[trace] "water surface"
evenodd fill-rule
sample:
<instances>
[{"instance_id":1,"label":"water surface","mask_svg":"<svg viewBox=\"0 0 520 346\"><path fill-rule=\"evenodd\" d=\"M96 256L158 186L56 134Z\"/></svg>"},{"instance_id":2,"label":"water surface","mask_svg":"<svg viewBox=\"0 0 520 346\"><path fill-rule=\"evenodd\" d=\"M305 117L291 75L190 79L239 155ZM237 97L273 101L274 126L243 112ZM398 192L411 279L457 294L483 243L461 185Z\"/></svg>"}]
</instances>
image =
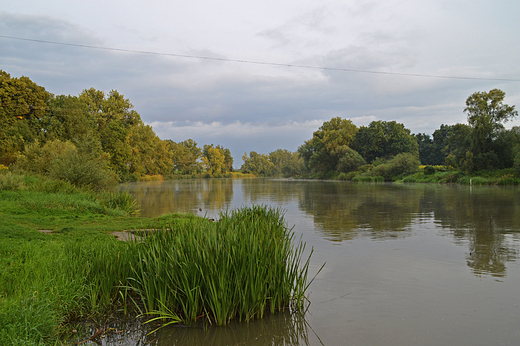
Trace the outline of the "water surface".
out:
<instances>
[{"instance_id":1,"label":"water surface","mask_svg":"<svg viewBox=\"0 0 520 346\"><path fill-rule=\"evenodd\" d=\"M284 208L287 222L308 246L314 248L311 277L325 261L326 266L311 285L309 291L310 307L305 317L285 313L249 323L232 323L229 327L164 329L156 334L152 345L429 345L518 345L520 341L520 267L517 262L520 246L520 190L515 187L481 187L411 184L353 184L348 182L269 179L213 179L136 183L122 185L120 189L134 194L140 203L142 216L155 216L175 212L192 213L218 219L218 212L252 204L261 204ZM127 339L124 344L141 344Z\"/></svg>"}]
</instances>

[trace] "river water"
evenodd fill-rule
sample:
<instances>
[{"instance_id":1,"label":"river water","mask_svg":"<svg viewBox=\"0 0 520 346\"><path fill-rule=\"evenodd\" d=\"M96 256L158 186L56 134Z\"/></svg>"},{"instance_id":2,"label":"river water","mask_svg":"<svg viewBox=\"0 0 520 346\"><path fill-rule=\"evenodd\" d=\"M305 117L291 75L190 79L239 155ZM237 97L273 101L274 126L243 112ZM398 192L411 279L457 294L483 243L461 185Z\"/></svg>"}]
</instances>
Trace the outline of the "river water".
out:
<instances>
[{"instance_id":1,"label":"river water","mask_svg":"<svg viewBox=\"0 0 520 346\"><path fill-rule=\"evenodd\" d=\"M288 225L293 226L296 237L314 249L309 277L313 276L322 265L326 264L309 288L309 308L304 317L286 312L249 323L231 323L228 327L194 328L166 328L145 339L133 336L117 342L126 345L294 345L520 345L520 267L518 261L520 246L520 190L516 187L489 187L417 184L355 184L347 182L270 179L209 179L135 183L122 185L120 189L136 195L141 207L141 215L151 217L174 212L190 213L218 219L218 212L253 204L260 204L283 208Z\"/></svg>"}]
</instances>

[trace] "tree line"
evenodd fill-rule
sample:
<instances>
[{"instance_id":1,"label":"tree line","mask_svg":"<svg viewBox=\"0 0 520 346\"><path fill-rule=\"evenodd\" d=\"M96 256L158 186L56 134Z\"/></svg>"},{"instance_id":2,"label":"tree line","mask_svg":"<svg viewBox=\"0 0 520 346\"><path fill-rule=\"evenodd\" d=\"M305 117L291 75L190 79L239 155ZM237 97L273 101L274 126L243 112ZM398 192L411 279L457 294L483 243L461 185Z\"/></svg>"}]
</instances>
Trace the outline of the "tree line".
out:
<instances>
[{"instance_id":1,"label":"tree line","mask_svg":"<svg viewBox=\"0 0 520 346\"><path fill-rule=\"evenodd\" d=\"M119 181L137 180L147 175L164 175L205 173L210 176L221 176L233 170L233 160L229 150L218 145L204 145L201 149L191 138L181 142L160 139L149 125L144 124L140 116L134 109L130 101L116 90L107 93L93 88L87 89L77 96L65 95L53 95L26 77L15 78L0 69L0 164L18 167L25 170L48 175L82 185L109 185Z\"/></svg>"},{"instance_id":2,"label":"tree line","mask_svg":"<svg viewBox=\"0 0 520 346\"><path fill-rule=\"evenodd\" d=\"M295 153L278 150L267 155L252 152L243 156L244 163L242 169L266 176L282 174L288 176L303 176L315 178L330 178L368 180L379 178L389 181L417 171L419 165L436 166L444 165L446 169L454 169L469 173L477 171L513 168L520 174L520 127L516 126L507 130L503 124L519 115L514 106L510 106L504 103L505 93L497 88L486 92L475 92L467 98L464 112L467 116L468 124L442 125L430 135L423 133L414 134L402 124L395 121L373 121L367 126L358 127L350 120L337 117L325 122L318 130L314 132L312 138L304 142Z\"/></svg>"},{"instance_id":3,"label":"tree line","mask_svg":"<svg viewBox=\"0 0 520 346\"><path fill-rule=\"evenodd\" d=\"M107 93L93 88L87 89L77 96L52 94L26 77L14 78L0 69L0 164L19 168L82 184L106 185L119 181L137 180L150 175L168 176L202 174L206 177L223 177L233 171L233 159L229 149L212 144L199 147L192 138L178 142L160 139L149 125L144 124L128 99L114 89ZM337 117L325 122L294 153L281 148L265 155L254 151L244 154L240 171L260 176L274 176L373 180L376 176L385 180L393 180L416 171L419 165L437 166L442 165L467 172L508 168L514 167L520 173L520 127L506 129L503 124L519 115L515 108L504 103L505 93L497 88L487 92L474 92L466 101L467 124L442 125L430 135L423 133L414 134L402 124L395 121L373 121L367 126L357 126L350 120Z\"/></svg>"}]
</instances>

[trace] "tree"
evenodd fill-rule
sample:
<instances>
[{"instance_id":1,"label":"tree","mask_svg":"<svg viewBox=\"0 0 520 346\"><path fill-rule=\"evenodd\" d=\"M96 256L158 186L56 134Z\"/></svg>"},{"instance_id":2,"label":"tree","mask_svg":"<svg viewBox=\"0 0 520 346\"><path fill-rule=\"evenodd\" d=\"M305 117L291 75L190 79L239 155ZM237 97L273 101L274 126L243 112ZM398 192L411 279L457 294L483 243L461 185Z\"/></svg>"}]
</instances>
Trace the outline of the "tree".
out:
<instances>
[{"instance_id":1,"label":"tree","mask_svg":"<svg viewBox=\"0 0 520 346\"><path fill-rule=\"evenodd\" d=\"M85 137L95 136L99 139L97 132L97 125L93 118L89 114L87 104L80 97L72 96L59 95L49 100L48 105L49 112L42 117L40 122L44 136L43 140L47 140L59 139L63 141L69 140L75 143Z\"/></svg>"},{"instance_id":2,"label":"tree","mask_svg":"<svg viewBox=\"0 0 520 346\"><path fill-rule=\"evenodd\" d=\"M215 147L212 143L211 145L204 145L202 153L202 160L203 168L212 176L218 176L223 173L227 173L226 157L223 148L219 146Z\"/></svg>"},{"instance_id":3,"label":"tree","mask_svg":"<svg viewBox=\"0 0 520 346\"><path fill-rule=\"evenodd\" d=\"M430 135L423 133L419 133L414 135L417 141L418 145L419 157L421 164L426 165L434 165L432 158L435 154L433 150L433 141Z\"/></svg>"},{"instance_id":4,"label":"tree","mask_svg":"<svg viewBox=\"0 0 520 346\"><path fill-rule=\"evenodd\" d=\"M445 164L449 166L464 168L473 163L466 161L467 153L469 153L471 137L471 129L468 125L459 123L448 127L447 128L447 135L445 140L446 144L444 150L446 154Z\"/></svg>"},{"instance_id":5,"label":"tree","mask_svg":"<svg viewBox=\"0 0 520 346\"><path fill-rule=\"evenodd\" d=\"M361 126L355 137L352 148L358 152L367 162L371 162L377 158L388 158L401 153L410 153L415 156L419 157L417 140L404 125L395 121L372 121L368 127Z\"/></svg>"},{"instance_id":6,"label":"tree","mask_svg":"<svg viewBox=\"0 0 520 346\"><path fill-rule=\"evenodd\" d=\"M357 126L350 120L343 119L338 116L323 124L318 130L313 133L313 138L297 149L305 163L305 165L315 172L327 172L335 170L338 163L338 158L331 153L340 146L351 146L354 138L358 130Z\"/></svg>"},{"instance_id":7,"label":"tree","mask_svg":"<svg viewBox=\"0 0 520 346\"><path fill-rule=\"evenodd\" d=\"M278 149L269 153L269 160L273 163L274 167L274 175L278 175L282 174L282 171L283 167L289 164L293 158L293 153L285 149Z\"/></svg>"},{"instance_id":8,"label":"tree","mask_svg":"<svg viewBox=\"0 0 520 346\"><path fill-rule=\"evenodd\" d=\"M354 171L358 169L358 168L363 165L367 163L360 154L354 150L347 146L340 146L333 151L334 156L338 157L338 164L336 168L338 172L346 173Z\"/></svg>"},{"instance_id":9,"label":"tree","mask_svg":"<svg viewBox=\"0 0 520 346\"><path fill-rule=\"evenodd\" d=\"M246 152L242 158L244 162L240 169L244 172L250 172L258 176L272 176L274 173L274 164L269 160L269 156L264 154L259 154L255 151L251 151L248 156Z\"/></svg>"},{"instance_id":10,"label":"tree","mask_svg":"<svg viewBox=\"0 0 520 346\"><path fill-rule=\"evenodd\" d=\"M282 175L286 177L299 177L304 175L308 173L307 167L305 165L303 159L298 152L293 152L295 153L291 153L291 158L283 163L281 170Z\"/></svg>"},{"instance_id":11,"label":"tree","mask_svg":"<svg viewBox=\"0 0 520 346\"><path fill-rule=\"evenodd\" d=\"M17 154L23 152L25 145L36 140L39 132L39 119L47 113L47 102L53 95L46 91L44 87L39 86L27 77L13 78L6 72L0 69L0 164L12 164L15 160Z\"/></svg>"},{"instance_id":12,"label":"tree","mask_svg":"<svg viewBox=\"0 0 520 346\"><path fill-rule=\"evenodd\" d=\"M473 157L473 161L472 165L474 170L493 168L502 168L503 164L499 159L498 151L496 147L496 141L499 135L504 129L503 123L504 123L519 115L514 106L510 106L503 103L506 94L501 90L497 89L493 89L488 92L474 92L466 101L466 107L464 110L467 116L468 122L472 129L471 138L471 153Z\"/></svg>"},{"instance_id":13,"label":"tree","mask_svg":"<svg viewBox=\"0 0 520 346\"><path fill-rule=\"evenodd\" d=\"M172 152L172 158L174 162L174 167L179 171L186 174L191 174L196 172L200 170L201 166L199 160L202 152L195 141L191 139L189 139L178 143L170 142L170 149Z\"/></svg>"}]
</instances>

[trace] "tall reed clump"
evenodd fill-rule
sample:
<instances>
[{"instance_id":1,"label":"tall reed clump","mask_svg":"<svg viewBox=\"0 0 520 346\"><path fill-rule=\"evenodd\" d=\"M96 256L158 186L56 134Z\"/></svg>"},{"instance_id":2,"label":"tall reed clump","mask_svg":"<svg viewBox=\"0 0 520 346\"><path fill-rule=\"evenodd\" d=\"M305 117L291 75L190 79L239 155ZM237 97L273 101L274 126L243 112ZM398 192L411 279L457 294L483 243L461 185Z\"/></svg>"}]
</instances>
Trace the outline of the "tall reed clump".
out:
<instances>
[{"instance_id":1,"label":"tall reed clump","mask_svg":"<svg viewBox=\"0 0 520 346\"><path fill-rule=\"evenodd\" d=\"M254 318L261 318L266 310L273 312L288 308L303 309L310 256L302 263L305 245L301 242L293 246L294 234L286 225L281 210L260 206L242 208L231 212L221 213L219 222L211 222L205 219L191 219L184 223L174 224L169 228L130 243L131 252L138 257L134 262L133 275L129 283L141 296L147 312L173 317L178 317L189 322L201 317L222 326L235 317L248 321Z\"/></svg>"}]
</instances>

